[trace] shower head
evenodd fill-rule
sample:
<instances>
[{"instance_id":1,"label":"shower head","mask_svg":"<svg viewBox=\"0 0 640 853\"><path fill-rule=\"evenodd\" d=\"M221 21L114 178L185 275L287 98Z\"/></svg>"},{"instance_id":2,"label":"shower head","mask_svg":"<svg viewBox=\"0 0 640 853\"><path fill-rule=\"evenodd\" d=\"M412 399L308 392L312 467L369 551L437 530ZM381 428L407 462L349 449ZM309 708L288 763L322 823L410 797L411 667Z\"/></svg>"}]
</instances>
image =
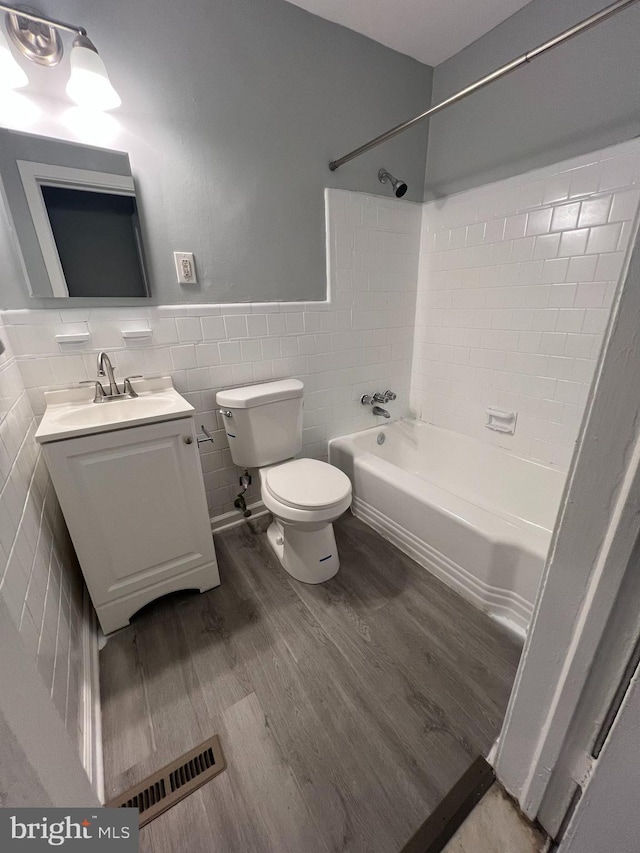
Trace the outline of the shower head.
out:
<instances>
[{"instance_id":1,"label":"shower head","mask_svg":"<svg viewBox=\"0 0 640 853\"><path fill-rule=\"evenodd\" d=\"M383 168L381 168L378 173L378 178L381 183L389 182L391 184L395 197L400 198L404 196L408 189L407 185L404 181L394 178L388 171Z\"/></svg>"}]
</instances>

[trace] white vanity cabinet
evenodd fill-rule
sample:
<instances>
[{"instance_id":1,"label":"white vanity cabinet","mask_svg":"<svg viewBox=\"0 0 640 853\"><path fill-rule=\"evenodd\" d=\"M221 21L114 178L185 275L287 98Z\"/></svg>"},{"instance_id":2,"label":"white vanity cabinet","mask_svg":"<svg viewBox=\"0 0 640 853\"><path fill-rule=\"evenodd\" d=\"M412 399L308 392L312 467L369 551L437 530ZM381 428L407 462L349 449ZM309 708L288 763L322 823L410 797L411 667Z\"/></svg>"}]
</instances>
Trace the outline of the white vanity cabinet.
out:
<instances>
[{"instance_id":1,"label":"white vanity cabinet","mask_svg":"<svg viewBox=\"0 0 640 853\"><path fill-rule=\"evenodd\" d=\"M103 630L108 633L126 625L133 614L146 603L171 591L193 588L203 591L220 583L208 513L193 416L167 420L43 442L43 451L79 560L89 591ZM105 403L105 411L120 403Z\"/></svg>"}]
</instances>

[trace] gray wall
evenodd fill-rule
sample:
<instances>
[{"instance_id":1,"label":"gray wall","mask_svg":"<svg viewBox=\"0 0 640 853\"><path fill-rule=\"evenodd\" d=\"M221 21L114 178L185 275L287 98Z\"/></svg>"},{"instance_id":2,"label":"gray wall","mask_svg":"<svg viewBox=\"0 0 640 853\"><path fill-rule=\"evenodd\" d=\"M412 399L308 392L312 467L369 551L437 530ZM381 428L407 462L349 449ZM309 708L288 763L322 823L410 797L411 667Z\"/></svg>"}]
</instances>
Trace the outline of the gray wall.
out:
<instances>
[{"instance_id":1,"label":"gray wall","mask_svg":"<svg viewBox=\"0 0 640 853\"><path fill-rule=\"evenodd\" d=\"M282 0L108 0L44 0L39 5L53 16L84 24L100 51L124 105L111 115L120 128L103 144L129 153L139 189L147 232L146 246L154 303L324 299L326 288L323 187L330 186L382 194L387 191L377 182L377 168L384 166L409 182L408 200L421 200L424 179L427 127L406 135L331 174L327 162L425 107L430 102L432 69L355 33L314 16ZM63 122L70 103L63 98L69 51L61 68L51 71L28 64L31 87L22 91L44 110L44 119L18 129L78 140ZM175 285L172 251L194 251L201 285ZM27 299L25 291L4 280L0 307L60 306L60 300ZM84 300L65 300L67 306L83 306ZM95 132L88 141L100 145Z\"/></svg>"},{"instance_id":2,"label":"gray wall","mask_svg":"<svg viewBox=\"0 0 640 853\"><path fill-rule=\"evenodd\" d=\"M425 188L425 200L465 189L619 142L640 134L640 5L636 5L434 117L431 121ZM534 0L506 21L434 70L433 104L607 5L605 0Z\"/></svg>"}]
</instances>

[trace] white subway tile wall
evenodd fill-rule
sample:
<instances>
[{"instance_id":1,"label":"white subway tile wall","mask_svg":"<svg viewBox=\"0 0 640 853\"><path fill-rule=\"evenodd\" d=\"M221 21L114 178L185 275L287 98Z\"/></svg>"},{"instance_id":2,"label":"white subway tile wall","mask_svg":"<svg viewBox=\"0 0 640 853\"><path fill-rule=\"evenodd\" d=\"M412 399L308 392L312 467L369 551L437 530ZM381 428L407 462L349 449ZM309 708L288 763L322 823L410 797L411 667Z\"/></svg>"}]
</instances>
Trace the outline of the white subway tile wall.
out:
<instances>
[{"instance_id":1,"label":"white subway tile wall","mask_svg":"<svg viewBox=\"0 0 640 853\"><path fill-rule=\"evenodd\" d=\"M8 348L0 357L0 593L31 657L71 738L81 752L83 744L83 716L81 712L81 689L83 674L81 627L83 618L83 581L59 506L39 447L34 439L36 421L4 328L0 323L0 337Z\"/></svg>"},{"instance_id":2,"label":"white subway tile wall","mask_svg":"<svg viewBox=\"0 0 640 853\"><path fill-rule=\"evenodd\" d=\"M44 391L96 377L96 353L103 348L109 352L120 376L170 374L177 389L196 407L198 427L201 423L214 434L215 443L201 445L201 458L210 513L213 518L233 510L233 501L238 491L238 469L233 465L223 425L217 415L215 395L220 388L297 376L305 383L303 455L326 459L328 439L381 422L359 402L361 395L392 389L399 397L387 407L394 416L409 415L409 395L422 205L337 190L326 190L329 302L198 305L84 310L80 309L5 311L4 320L34 413L41 415L44 409ZM153 331L151 340L122 339L122 329L146 327L147 322ZM57 343L54 336L70 331L91 333L87 343ZM259 487L255 482L248 494L249 501L258 497Z\"/></svg>"},{"instance_id":3,"label":"white subway tile wall","mask_svg":"<svg viewBox=\"0 0 640 853\"><path fill-rule=\"evenodd\" d=\"M521 456L568 469L616 288L634 236L640 192L640 142L633 141L484 187L475 189L424 205L410 400L416 417L497 445ZM486 407L518 412L516 435L502 435L484 427Z\"/></svg>"}]
</instances>

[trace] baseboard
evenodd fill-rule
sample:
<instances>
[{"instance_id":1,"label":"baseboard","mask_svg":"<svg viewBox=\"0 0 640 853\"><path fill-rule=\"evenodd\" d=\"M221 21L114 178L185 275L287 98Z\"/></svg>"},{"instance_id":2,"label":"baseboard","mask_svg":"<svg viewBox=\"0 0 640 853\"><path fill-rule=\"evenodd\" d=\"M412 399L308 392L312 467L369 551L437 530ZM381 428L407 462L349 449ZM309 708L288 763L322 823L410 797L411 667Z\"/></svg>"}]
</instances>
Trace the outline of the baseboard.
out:
<instances>
[{"instance_id":1,"label":"baseboard","mask_svg":"<svg viewBox=\"0 0 640 853\"><path fill-rule=\"evenodd\" d=\"M424 568L501 624L522 643L525 638L532 611L532 605L516 593L512 591L488 585L414 535L397 523L358 497L354 496L351 509L354 515L366 523Z\"/></svg>"},{"instance_id":2,"label":"baseboard","mask_svg":"<svg viewBox=\"0 0 640 853\"><path fill-rule=\"evenodd\" d=\"M210 519L212 533L218 533L222 531L239 525L245 523L247 519L244 518L240 510L236 510L216 516ZM246 506L251 512L251 518L261 517L269 512L262 501L260 500Z\"/></svg>"},{"instance_id":3,"label":"baseboard","mask_svg":"<svg viewBox=\"0 0 640 853\"><path fill-rule=\"evenodd\" d=\"M82 762L88 777L101 803L104 802L104 772L100 696L98 650L98 627L96 615L87 590L85 588L83 599L82 637L81 710L83 725Z\"/></svg>"}]
</instances>

